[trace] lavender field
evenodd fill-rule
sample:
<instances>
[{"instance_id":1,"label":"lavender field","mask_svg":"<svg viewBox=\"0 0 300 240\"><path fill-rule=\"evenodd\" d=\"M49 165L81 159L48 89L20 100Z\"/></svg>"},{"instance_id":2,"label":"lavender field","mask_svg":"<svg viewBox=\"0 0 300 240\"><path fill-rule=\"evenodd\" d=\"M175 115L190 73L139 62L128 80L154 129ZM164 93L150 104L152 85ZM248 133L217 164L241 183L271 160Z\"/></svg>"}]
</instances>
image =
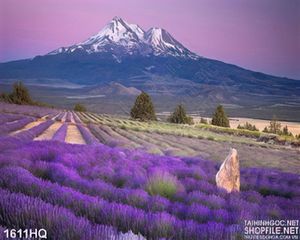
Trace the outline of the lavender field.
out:
<instances>
[{"instance_id":1,"label":"lavender field","mask_svg":"<svg viewBox=\"0 0 300 240\"><path fill-rule=\"evenodd\" d=\"M298 150L294 150L281 157L292 156L276 165L277 170L268 162L264 164L244 159L241 163L241 192L228 193L216 186L215 177L224 158L217 161L204 156L200 141L210 141L212 145L221 142L236 144L244 147L247 141L258 149L266 149L266 145L247 138L214 134L212 139L211 133L189 128L178 129L170 134L171 125L149 125L134 121L86 113L80 114L64 110L0 104L0 230L5 229L46 228L49 239L117 239L121 240L136 239L243 239L243 220L266 219L300 219L300 184ZM288 151L282 148L274 149L270 146L270 154Z\"/></svg>"}]
</instances>

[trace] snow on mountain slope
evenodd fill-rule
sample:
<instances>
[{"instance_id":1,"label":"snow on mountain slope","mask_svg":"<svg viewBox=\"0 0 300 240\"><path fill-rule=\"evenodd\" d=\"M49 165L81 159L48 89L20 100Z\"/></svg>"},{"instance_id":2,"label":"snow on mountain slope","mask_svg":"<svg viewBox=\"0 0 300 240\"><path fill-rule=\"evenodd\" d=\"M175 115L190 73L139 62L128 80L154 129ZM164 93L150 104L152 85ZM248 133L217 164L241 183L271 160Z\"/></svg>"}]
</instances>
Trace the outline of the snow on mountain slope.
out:
<instances>
[{"instance_id":1,"label":"snow on mountain slope","mask_svg":"<svg viewBox=\"0 0 300 240\"><path fill-rule=\"evenodd\" d=\"M158 28L151 28L146 32L136 24L130 24L118 17L114 17L101 31L84 41L69 47L62 47L49 53L49 55L53 55L62 53L83 52L90 54L93 53L110 52L115 58L119 59L123 54L127 54L131 55L135 54L148 55L152 54L157 55L181 57L196 59L199 57L187 49L170 35L166 30Z\"/></svg>"},{"instance_id":2,"label":"snow on mountain slope","mask_svg":"<svg viewBox=\"0 0 300 240\"><path fill-rule=\"evenodd\" d=\"M126 23L125 21L120 18L116 17L108 24L98 33L87 40L83 42L78 44L79 45L93 45L96 50L98 45L99 46L104 45L111 42L118 43L122 45L133 45L143 40L144 35L144 31L136 25Z\"/></svg>"},{"instance_id":3,"label":"snow on mountain slope","mask_svg":"<svg viewBox=\"0 0 300 240\"><path fill-rule=\"evenodd\" d=\"M145 37L146 41L152 46L155 55L168 54L175 56L184 56L194 58L195 58L199 57L195 54L191 52L175 39L165 30L160 28L151 28L146 32Z\"/></svg>"}]
</instances>

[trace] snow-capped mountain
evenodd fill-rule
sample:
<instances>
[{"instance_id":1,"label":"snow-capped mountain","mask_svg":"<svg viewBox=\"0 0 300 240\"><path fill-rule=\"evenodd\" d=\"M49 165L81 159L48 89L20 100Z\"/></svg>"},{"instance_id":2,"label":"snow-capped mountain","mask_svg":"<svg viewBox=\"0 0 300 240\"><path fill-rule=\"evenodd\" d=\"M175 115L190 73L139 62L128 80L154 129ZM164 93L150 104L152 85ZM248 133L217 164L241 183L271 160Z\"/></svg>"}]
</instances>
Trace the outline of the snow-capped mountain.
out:
<instances>
[{"instance_id":1,"label":"snow-capped mountain","mask_svg":"<svg viewBox=\"0 0 300 240\"><path fill-rule=\"evenodd\" d=\"M234 65L215 60L197 56L177 41L164 29L154 28L145 31L137 25L128 23L116 17L99 32L86 40L68 47L60 48L50 53L32 58L4 63L0 63L0 79L11 79L12 83L16 79L22 79L25 83L35 81L39 84L44 83L56 86L58 80L62 85L72 83L87 86L81 94L102 94L109 98L101 98L101 104L107 109L114 109L119 100L126 105L131 106L134 95L140 91L145 91L155 98L159 109L168 111L173 108L175 103L185 99L192 107L190 109L199 110L199 104L205 107L214 106L221 103L236 107L236 113L240 116L242 109L247 114L251 111L256 114L262 106L268 106L267 109L261 109L261 117L265 117L267 112L274 112L275 106L279 106L278 115L282 113L281 117L285 118L285 113L280 106L285 106L285 111L290 105L291 112L297 112L300 101L299 91L300 87L300 81L277 77L244 69ZM253 110L249 110L249 103L253 104ZM124 101L128 97L128 102Z\"/></svg>"},{"instance_id":2,"label":"snow-capped mountain","mask_svg":"<svg viewBox=\"0 0 300 240\"><path fill-rule=\"evenodd\" d=\"M111 53L114 57L119 58L124 54L134 55L135 54L140 54L145 56L149 55L162 56L171 56L189 58L195 59L199 58L196 54L191 52L175 39L166 30L159 28L152 28L145 32L142 28L135 24L130 24L118 17L114 17L101 31L84 41L80 43L67 47L62 47L49 53L48 55L53 55L62 53L83 52L90 54L95 53L107 52Z\"/></svg>"}]
</instances>

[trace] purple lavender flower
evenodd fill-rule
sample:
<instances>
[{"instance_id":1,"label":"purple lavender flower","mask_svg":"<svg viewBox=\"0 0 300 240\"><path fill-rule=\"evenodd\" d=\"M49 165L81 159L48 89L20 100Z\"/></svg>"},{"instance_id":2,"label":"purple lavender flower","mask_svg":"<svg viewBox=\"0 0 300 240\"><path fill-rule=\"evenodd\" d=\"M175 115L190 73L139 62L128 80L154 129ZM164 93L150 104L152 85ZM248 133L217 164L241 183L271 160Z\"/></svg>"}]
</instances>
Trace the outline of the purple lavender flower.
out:
<instances>
[{"instance_id":1,"label":"purple lavender flower","mask_svg":"<svg viewBox=\"0 0 300 240\"><path fill-rule=\"evenodd\" d=\"M12 122L7 122L3 124L1 124L0 129L0 135L6 135L11 132L14 131L18 130L22 128L28 124L29 123L35 120L31 117L25 117L19 120L16 120Z\"/></svg>"},{"instance_id":2,"label":"purple lavender flower","mask_svg":"<svg viewBox=\"0 0 300 240\"><path fill-rule=\"evenodd\" d=\"M63 124L56 132L53 136L52 139L53 140L64 142L66 137L67 131L68 124L67 126L67 124Z\"/></svg>"},{"instance_id":3,"label":"purple lavender flower","mask_svg":"<svg viewBox=\"0 0 300 240\"><path fill-rule=\"evenodd\" d=\"M77 126L79 130L87 144L93 145L95 144L99 144L99 141L98 140L87 128L80 124L77 125Z\"/></svg>"}]
</instances>

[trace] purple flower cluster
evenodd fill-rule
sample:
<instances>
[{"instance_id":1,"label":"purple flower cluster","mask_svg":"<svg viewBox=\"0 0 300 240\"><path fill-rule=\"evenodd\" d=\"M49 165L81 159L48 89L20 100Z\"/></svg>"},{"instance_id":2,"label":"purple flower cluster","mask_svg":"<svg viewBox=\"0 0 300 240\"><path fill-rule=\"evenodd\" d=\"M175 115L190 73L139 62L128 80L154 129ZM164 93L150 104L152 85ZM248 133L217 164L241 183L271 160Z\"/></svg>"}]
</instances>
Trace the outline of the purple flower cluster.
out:
<instances>
[{"instance_id":1,"label":"purple flower cluster","mask_svg":"<svg viewBox=\"0 0 300 240\"><path fill-rule=\"evenodd\" d=\"M20 129L27 125L29 123L35 120L31 117L23 117L22 119L16 120L12 122L7 122L3 124L1 124L0 129L0 135L7 135L9 133Z\"/></svg>"},{"instance_id":2,"label":"purple flower cluster","mask_svg":"<svg viewBox=\"0 0 300 240\"><path fill-rule=\"evenodd\" d=\"M64 142L66 137L67 131L68 124L67 126L67 124L63 124L55 133L52 138L52 140L54 140Z\"/></svg>"},{"instance_id":3,"label":"purple flower cluster","mask_svg":"<svg viewBox=\"0 0 300 240\"><path fill-rule=\"evenodd\" d=\"M99 142L97 138L84 126L82 124L78 124L77 126L86 143L90 145L97 144L99 144Z\"/></svg>"},{"instance_id":4,"label":"purple flower cluster","mask_svg":"<svg viewBox=\"0 0 300 240\"><path fill-rule=\"evenodd\" d=\"M57 121L62 121L63 117L64 118L66 114L66 112L63 112L59 114L55 119Z\"/></svg>"},{"instance_id":5,"label":"purple flower cluster","mask_svg":"<svg viewBox=\"0 0 300 240\"><path fill-rule=\"evenodd\" d=\"M57 113L58 111L55 109L43 107L33 106L27 105L23 105L9 104L2 102L0 102L0 112L12 113L19 114L23 114L39 118L43 117L49 114Z\"/></svg>"},{"instance_id":6,"label":"purple flower cluster","mask_svg":"<svg viewBox=\"0 0 300 240\"><path fill-rule=\"evenodd\" d=\"M109 134L102 129L101 126L93 124L89 124L89 128L93 134L93 135L97 137L101 142L102 143L111 147L114 147L118 145L118 140L115 138L114 138Z\"/></svg>"},{"instance_id":7,"label":"purple flower cluster","mask_svg":"<svg viewBox=\"0 0 300 240\"><path fill-rule=\"evenodd\" d=\"M32 140L36 137L38 136L43 132L49 127L53 124L54 121L52 120L48 120L44 122L43 122L38 125L27 130L16 134L15 137L23 141L28 141Z\"/></svg>"},{"instance_id":8,"label":"purple flower cluster","mask_svg":"<svg viewBox=\"0 0 300 240\"><path fill-rule=\"evenodd\" d=\"M20 119L24 117L23 115L10 114L6 114L2 113L0 115L0 124L4 124L6 123L15 121Z\"/></svg>"},{"instance_id":9,"label":"purple flower cluster","mask_svg":"<svg viewBox=\"0 0 300 240\"><path fill-rule=\"evenodd\" d=\"M60 230L65 229L64 234L79 234L79 239L84 239L87 234L93 234L93 226L105 225L110 226L124 232L132 231L151 239L165 238L170 239L234 239L242 237L242 224L244 219L299 219L300 215L299 205L300 193L299 175L281 172L270 169L241 169L241 192L229 194L222 190L217 188L214 180L218 167L214 162L196 158L181 158L169 156L160 156L148 154L138 150L131 150L97 144L93 145L74 145L53 141L24 142L14 138L7 137L0 140L6 142L5 149L0 143L0 188L16 193L9 193L3 190L0 196L0 214L12 208L11 212L0 224L9 227L17 225L19 221L23 221L30 218L27 224L44 224L51 230L56 239L62 236ZM21 213L16 213L7 195L27 199L28 205L23 205ZM47 210L49 206L61 209L57 214L61 214L70 219L69 223L61 222L60 228L55 227L60 218ZM159 185L153 192L148 189L149 181ZM84 219L87 231L82 233L80 220ZM63 239L76 239L76 235L63 235ZM78 221L78 232L74 231L72 223ZM161 192L161 187L167 187L167 192ZM43 216L48 214L49 218L46 223ZM168 187L175 190L170 196ZM32 210L32 214L25 215L28 210Z\"/></svg>"},{"instance_id":10,"label":"purple flower cluster","mask_svg":"<svg viewBox=\"0 0 300 240\"><path fill-rule=\"evenodd\" d=\"M81 125L82 122L78 115L76 114L78 113L73 112L73 114L72 112L75 123L80 123Z\"/></svg>"},{"instance_id":11,"label":"purple flower cluster","mask_svg":"<svg viewBox=\"0 0 300 240\"><path fill-rule=\"evenodd\" d=\"M65 208L56 206L45 202L39 199L30 197L19 193L12 193L6 190L0 189L0 218L2 222L7 222L15 229L30 229L34 228L41 229L41 228L46 229L48 238L53 239L72 239L93 240L101 239L105 240L114 239L118 240L141 239L143 238L138 236L132 237L118 233L115 228L102 225L96 225L92 224L85 218L77 216L72 212Z\"/></svg>"}]
</instances>

